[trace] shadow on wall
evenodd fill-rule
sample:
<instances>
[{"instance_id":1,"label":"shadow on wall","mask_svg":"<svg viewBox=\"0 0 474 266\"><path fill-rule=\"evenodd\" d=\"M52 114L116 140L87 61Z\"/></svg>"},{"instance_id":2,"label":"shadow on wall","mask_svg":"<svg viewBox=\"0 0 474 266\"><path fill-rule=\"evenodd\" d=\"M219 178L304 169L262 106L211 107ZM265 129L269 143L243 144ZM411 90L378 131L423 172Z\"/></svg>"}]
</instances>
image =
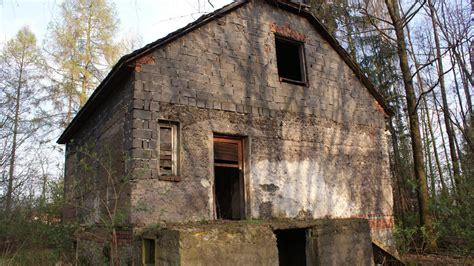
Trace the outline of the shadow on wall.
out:
<instances>
[{"instance_id":1,"label":"shadow on wall","mask_svg":"<svg viewBox=\"0 0 474 266\"><path fill-rule=\"evenodd\" d=\"M391 195L383 115L376 110L373 98L339 56L315 31L305 19L282 11L278 13L272 12L267 4L252 2L237 11L227 15L191 33L155 53L158 64L142 69L155 72L147 83L153 83L161 101L174 104L195 106L208 109L206 118L203 114L189 114L181 107L182 111L166 111L158 114L160 118L171 119L160 115L172 113L182 121L188 121L185 116L196 115L207 128L223 133L230 132L248 136L250 140L251 160L250 185L254 194L250 195L253 218L287 217L310 218L335 217L372 217L391 215ZM270 30L272 22L283 25L287 23L294 31L306 33L305 51L309 82L309 87L279 82L275 46L275 33ZM186 180L176 185L185 190L179 199L192 209L201 210L212 209L212 177L214 173L210 172L212 141L208 139L211 143L202 151L185 151L185 157L198 154L203 156L201 160L186 160L187 168L196 169L196 181ZM203 132L182 141L185 147L193 141L206 139ZM227 111L233 115L222 115L222 122L212 121L220 110ZM191 185L200 178L209 180L207 187ZM212 219L214 214L196 212L196 217L205 216ZM192 196L200 193L208 195L208 199L198 199ZM227 118L227 127L215 128ZM190 125L183 123L183 131Z\"/></svg>"}]
</instances>

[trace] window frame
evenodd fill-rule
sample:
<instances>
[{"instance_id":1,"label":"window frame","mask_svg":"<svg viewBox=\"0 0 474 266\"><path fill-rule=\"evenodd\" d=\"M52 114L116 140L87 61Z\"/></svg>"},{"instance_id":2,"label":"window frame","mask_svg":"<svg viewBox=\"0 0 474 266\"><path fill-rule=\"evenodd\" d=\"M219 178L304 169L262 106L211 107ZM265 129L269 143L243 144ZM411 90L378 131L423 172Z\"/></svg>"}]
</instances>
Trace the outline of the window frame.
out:
<instances>
[{"instance_id":1,"label":"window frame","mask_svg":"<svg viewBox=\"0 0 474 266\"><path fill-rule=\"evenodd\" d=\"M157 161L158 167L158 175L159 179L167 181L180 181L179 178L171 178L174 177L179 177L180 171L180 133L181 131L179 122L167 120L158 120L157 144L158 162ZM162 176L161 169L161 128L167 128L171 129L171 174L163 174Z\"/></svg>"},{"instance_id":2,"label":"window frame","mask_svg":"<svg viewBox=\"0 0 474 266\"><path fill-rule=\"evenodd\" d=\"M277 66L277 72L279 77L279 81L303 86L308 86L308 79L306 63L305 47L304 42L300 41L277 34L275 34L275 54ZM301 80L296 80L280 76L280 72L278 66L278 58L277 45L277 41L290 43L298 46L298 53L300 66L301 76Z\"/></svg>"}]
</instances>

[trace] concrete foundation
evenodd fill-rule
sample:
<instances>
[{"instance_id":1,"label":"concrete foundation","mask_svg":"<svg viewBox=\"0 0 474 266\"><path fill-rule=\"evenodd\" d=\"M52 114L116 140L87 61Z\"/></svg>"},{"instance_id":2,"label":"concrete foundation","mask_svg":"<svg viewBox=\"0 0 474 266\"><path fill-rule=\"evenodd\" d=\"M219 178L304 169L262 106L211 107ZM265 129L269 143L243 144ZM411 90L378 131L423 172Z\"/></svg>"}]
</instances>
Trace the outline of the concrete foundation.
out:
<instances>
[{"instance_id":1,"label":"concrete foundation","mask_svg":"<svg viewBox=\"0 0 474 266\"><path fill-rule=\"evenodd\" d=\"M305 254L305 258L298 258L298 265L373 265L373 256L370 235L370 230L366 219L347 219L327 220L316 220L308 222L291 220L285 221L252 221L230 222L215 222L203 224L192 224L171 226L165 229L157 229L144 232L144 238L155 240L155 265L287 265L285 259L281 257L281 247L277 245L276 231L280 232L288 230L289 234L304 231L304 244L297 247L305 250L294 250L290 256L297 254Z\"/></svg>"}]
</instances>

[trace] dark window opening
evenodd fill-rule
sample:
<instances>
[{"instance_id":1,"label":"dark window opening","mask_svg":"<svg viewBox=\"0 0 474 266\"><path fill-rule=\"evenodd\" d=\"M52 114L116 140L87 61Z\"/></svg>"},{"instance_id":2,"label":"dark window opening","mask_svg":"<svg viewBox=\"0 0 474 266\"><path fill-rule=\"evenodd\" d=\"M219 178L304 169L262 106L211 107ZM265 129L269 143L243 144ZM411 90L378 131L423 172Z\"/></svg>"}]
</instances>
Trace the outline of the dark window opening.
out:
<instances>
[{"instance_id":1,"label":"dark window opening","mask_svg":"<svg viewBox=\"0 0 474 266\"><path fill-rule=\"evenodd\" d=\"M221 137L214 137L214 172L215 174L214 185L215 207L217 219L237 220L244 219L245 214L244 201L244 183L242 169L242 141L241 139Z\"/></svg>"},{"instance_id":2,"label":"dark window opening","mask_svg":"<svg viewBox=\"0 0 474 266\"><path fill-rule=\"evenodd\" d=\"M281 37L276 37L275 41L276 49L277 61L278 73L281 81L299 84L306 84L306 77L305 70L303 44L299 42L294 41L280 38Z\"/></svg>"},{"instance_id":3,"label":"dark window opening","mask_svg":"<svg viewBox=\"0 0 474 266\"><path fill-rule=\"evenodd\" d=\"M306 229L290 229L286 230L274 230L277 239L277 243L279 262L279 266L306 266Z\"/></svg>"},{"instance_id":4,"label":"dark window opening","mask_svg":"<svg viewBox=\"0 0 474 266\"><path fill-rule=\"evenodd\" d=\"M143 239L143 259L144 265L155 265L155 240L153 239Z\"/></svg>"}]
</instances>

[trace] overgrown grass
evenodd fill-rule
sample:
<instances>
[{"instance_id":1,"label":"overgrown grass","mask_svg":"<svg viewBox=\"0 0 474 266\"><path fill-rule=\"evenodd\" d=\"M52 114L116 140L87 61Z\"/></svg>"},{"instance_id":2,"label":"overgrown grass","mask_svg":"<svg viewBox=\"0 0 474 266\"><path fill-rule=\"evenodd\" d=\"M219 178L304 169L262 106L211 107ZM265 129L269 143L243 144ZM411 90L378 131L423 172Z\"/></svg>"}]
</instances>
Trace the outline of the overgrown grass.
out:
<instances>
[{"instance_id":1,"label":"overgrown grass","mask_svg":"<svg viewBox=\"0 0 474 266\"><path fill-rule=\"evenodd\" d=\"M54 265L61 260L61 256L59 250L45 249L20 249L10 254L3 254L0 260L0 265L10 266L11 265Z\"/></svg>"}]
</instances>

